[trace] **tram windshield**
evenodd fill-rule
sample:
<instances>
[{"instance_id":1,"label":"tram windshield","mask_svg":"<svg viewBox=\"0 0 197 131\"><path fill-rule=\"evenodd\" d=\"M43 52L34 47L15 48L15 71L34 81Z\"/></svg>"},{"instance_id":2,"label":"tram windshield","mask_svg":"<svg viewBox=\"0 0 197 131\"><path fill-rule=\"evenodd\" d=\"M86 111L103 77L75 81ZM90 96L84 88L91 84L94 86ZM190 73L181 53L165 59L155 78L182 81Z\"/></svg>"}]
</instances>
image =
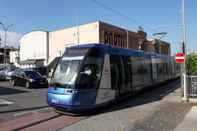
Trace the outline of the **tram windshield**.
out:
<instances>
[{"instance_id":1,"label":"tram windshield","mask_svg":"<svg viewBox=\"0 0 197 131\"><path fill-rule=\"evenodd\" d=\"M83 58L83 56L70 57L64 56L66 57L62 57L62 58L55 70L54 75L52 78L52 83L58 83L60 85L65 85L63 86L67 85L68 87L68 85L72 86L74 83L76 79L78 70L79 70L79 66Z\"/></svg>"},{"instance_id":2,"label":"tram windshield","mask_svg":"<svg viewBox=\"0 0 197 131\"><path fill-rule=\"evenodd\" d=\"M84 52L77 55L73 55L74 50L72 53L73 54L65 53L65 54L59 62L56 68L51 80L51 84L54 85L65 88L73 88L82 89L93 88L97 88L99 84L99 81L101 77L103 62L103 53L102 53L97 49L91 49L89 50Z\"/></svg>"}]
</instances>

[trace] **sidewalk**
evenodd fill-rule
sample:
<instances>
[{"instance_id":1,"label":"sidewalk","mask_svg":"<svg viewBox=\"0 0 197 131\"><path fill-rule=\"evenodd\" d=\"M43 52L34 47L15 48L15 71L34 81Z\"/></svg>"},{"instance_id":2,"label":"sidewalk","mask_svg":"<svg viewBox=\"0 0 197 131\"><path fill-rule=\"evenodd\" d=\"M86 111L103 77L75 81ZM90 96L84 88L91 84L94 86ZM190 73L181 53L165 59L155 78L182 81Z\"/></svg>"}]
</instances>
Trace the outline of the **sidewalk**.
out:
<instances>
[{"instance_id":1,"label":"sidewalk","mask_svg":"<svg viewBox=\"0 0 197 131\"><path fill-rule=\"evenodd\" d=\"M150 93L133 100L131 100L131 103L139 102L139 101L147 99L151 97L157 98L159 100L154 100L151 102L145 103L138 105L132 106L128 106L129 108L122 109L105 113L90 117L87 119L61 129L63 131L101 131L99 130L106 131L197 131L197 107L189 103L185 103L181 101L180 92L180 88L176 89L163 91L157 91L154 93ZM163 95L166 93L167 91L167 95Z\"/></svg>"},{"instance_id":2,"label":"sidewalk","mask_svg":"<svg viewBox=\"0 0 197 131\"><path fill-rule=\"evenodd\" d=\"M193 106L190 111L186 116L182 122L176 127L174 131L196 131L197 129L197 123L196 125L197 121L197 107L195 106Z\"/></svg>"}]
</instances>

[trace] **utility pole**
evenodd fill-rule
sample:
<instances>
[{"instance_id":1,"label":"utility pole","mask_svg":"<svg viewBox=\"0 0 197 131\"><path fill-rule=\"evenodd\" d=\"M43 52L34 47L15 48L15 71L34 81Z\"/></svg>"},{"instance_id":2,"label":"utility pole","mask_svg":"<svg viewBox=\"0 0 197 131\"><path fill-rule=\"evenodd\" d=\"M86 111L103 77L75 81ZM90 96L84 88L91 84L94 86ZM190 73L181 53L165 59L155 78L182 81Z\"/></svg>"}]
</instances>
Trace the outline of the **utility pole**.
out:
<instances>
[{"instance_id":1,"label":"utility pole","mask_svg":"<svg viewBox=\"0 0 197 131\"><path fill-rule=\"evenodd\" d=\"M127 36L127 49L129 49L129 32L126 28Z\"/></svg>"},{"instance_id":2,"label":"utility pole","mask_svg":"<svg viewBox=\"0 0 197 131\"><path fill-rule=\"evenodd\" d=\"M182 67L183 67L182 74L182 78L183 80L182 85L184 93L183 96L183 100L184 100L188 101L187 90L187 83L186 68L186 58L187 54L186 49L186 31L185 16L185 0L182 0L182 26L183 36L182 51L185 55L185 60Z\"/></svg>"},{"instance_id":3,"label":"utility pole","mask_svg":"<svg viewBox=\"0 0 197 131\"><path fill-rule=\"evenodd\" d=\"M77 25L77 43L79 46L79 16L75 16L77 17L76 19L77 23L76 21Z\"/></svg>"},{"instance_id":4,"label":"utility pole","mask_svg":"<svg viewBox=\"0 0 197 131\"><path fill-rule=\"evenodd\" d=\"M6 26L1 22L0 21L0 26L1 24L4 31L4 64L8 63L7 62L6 60L7 58L6 50L7 42L7 32L9 28L13 26L13 24L8 25Z\"/></svg>"},{"instance_id":5,"label":"utility pole","mask_svg":"<svg viewBox=\"0 0 197 131\"><path fill-rule=\"evenodd\" d=\"M0 48L1 46L1 34L0 36Z\"/></svg>"},{"instance_id":6,"label":"utility pole","mask_svg":"<svg viewBox=\"0 0 197 131\"><path fill-rule=\"evenodd\" d=\"M76 23L77 33L76 32L77 38L77 43L79 46L79 18L78 7L76 7L75 12L76 17L75 15L76 19Z\"/></svg>"}]
</instances>

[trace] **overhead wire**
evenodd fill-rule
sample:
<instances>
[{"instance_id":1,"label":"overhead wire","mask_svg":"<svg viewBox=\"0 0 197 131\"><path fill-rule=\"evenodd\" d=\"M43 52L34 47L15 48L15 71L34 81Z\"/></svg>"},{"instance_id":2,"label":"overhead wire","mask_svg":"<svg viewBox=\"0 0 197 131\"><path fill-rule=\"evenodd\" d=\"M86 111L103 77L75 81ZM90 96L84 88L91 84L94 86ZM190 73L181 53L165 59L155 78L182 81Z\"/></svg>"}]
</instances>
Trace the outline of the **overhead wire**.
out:
<instances>
[{"instance_id":1,"label":"overhead wire","mask_svg":"<svg viewBox=\"0 0 197 131\"><path fill-rule=\"evenodd\" d=\"M144 24L143 24L137 20L128 16L129 15L126 15L119 11L114 9L114 8L111 7L97 0L89 0L96 4L103 8L104 8L109 11L113 12L113 13L118 15L130 21L131 21L136 24L139 24L139 27L144 27L148 29L152 32L156 32L158 31L154 29Z\"/></svg>"}]
</instances>

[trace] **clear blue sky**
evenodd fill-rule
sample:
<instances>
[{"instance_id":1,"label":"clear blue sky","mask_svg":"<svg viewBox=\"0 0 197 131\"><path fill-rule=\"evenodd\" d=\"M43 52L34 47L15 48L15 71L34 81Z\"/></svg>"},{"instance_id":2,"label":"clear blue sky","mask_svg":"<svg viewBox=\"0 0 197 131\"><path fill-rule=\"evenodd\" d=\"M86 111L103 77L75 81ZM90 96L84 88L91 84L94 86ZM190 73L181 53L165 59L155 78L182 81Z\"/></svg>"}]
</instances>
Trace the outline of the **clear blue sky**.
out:
<instances>
[{"instance_id":1,"label":"clear blue sky","mask_svg":"<svg viewBox=\"0 0 197 131\"><path fill-rule=\"evenodd\" d=\"M63 28L72 26L76 24L76 13L79 17L79 23L82 24L98 20L101 20L109 23L128 28L130 30L136 31L139 25L143 25L144 30L151 36L156 32L151 29L155 29L159 32L168 32L168 35L163 39L171 42L172 51L173 53L179 50L182 35L180 26L181 24L181 0L97 0L116 10L124 14L137 21L128 20L96 4L91 0L0 0L0 22L8 24L14 24L11 30L19 33L23 33L28 32L34 30L48 30L50 31ZM196 26L197 22L197 0L186 0L186 11L187 33L187 38L188 48L193 49L197 49L197 36L196 38L197 30Z\"/></svg>"}]
</instances>

